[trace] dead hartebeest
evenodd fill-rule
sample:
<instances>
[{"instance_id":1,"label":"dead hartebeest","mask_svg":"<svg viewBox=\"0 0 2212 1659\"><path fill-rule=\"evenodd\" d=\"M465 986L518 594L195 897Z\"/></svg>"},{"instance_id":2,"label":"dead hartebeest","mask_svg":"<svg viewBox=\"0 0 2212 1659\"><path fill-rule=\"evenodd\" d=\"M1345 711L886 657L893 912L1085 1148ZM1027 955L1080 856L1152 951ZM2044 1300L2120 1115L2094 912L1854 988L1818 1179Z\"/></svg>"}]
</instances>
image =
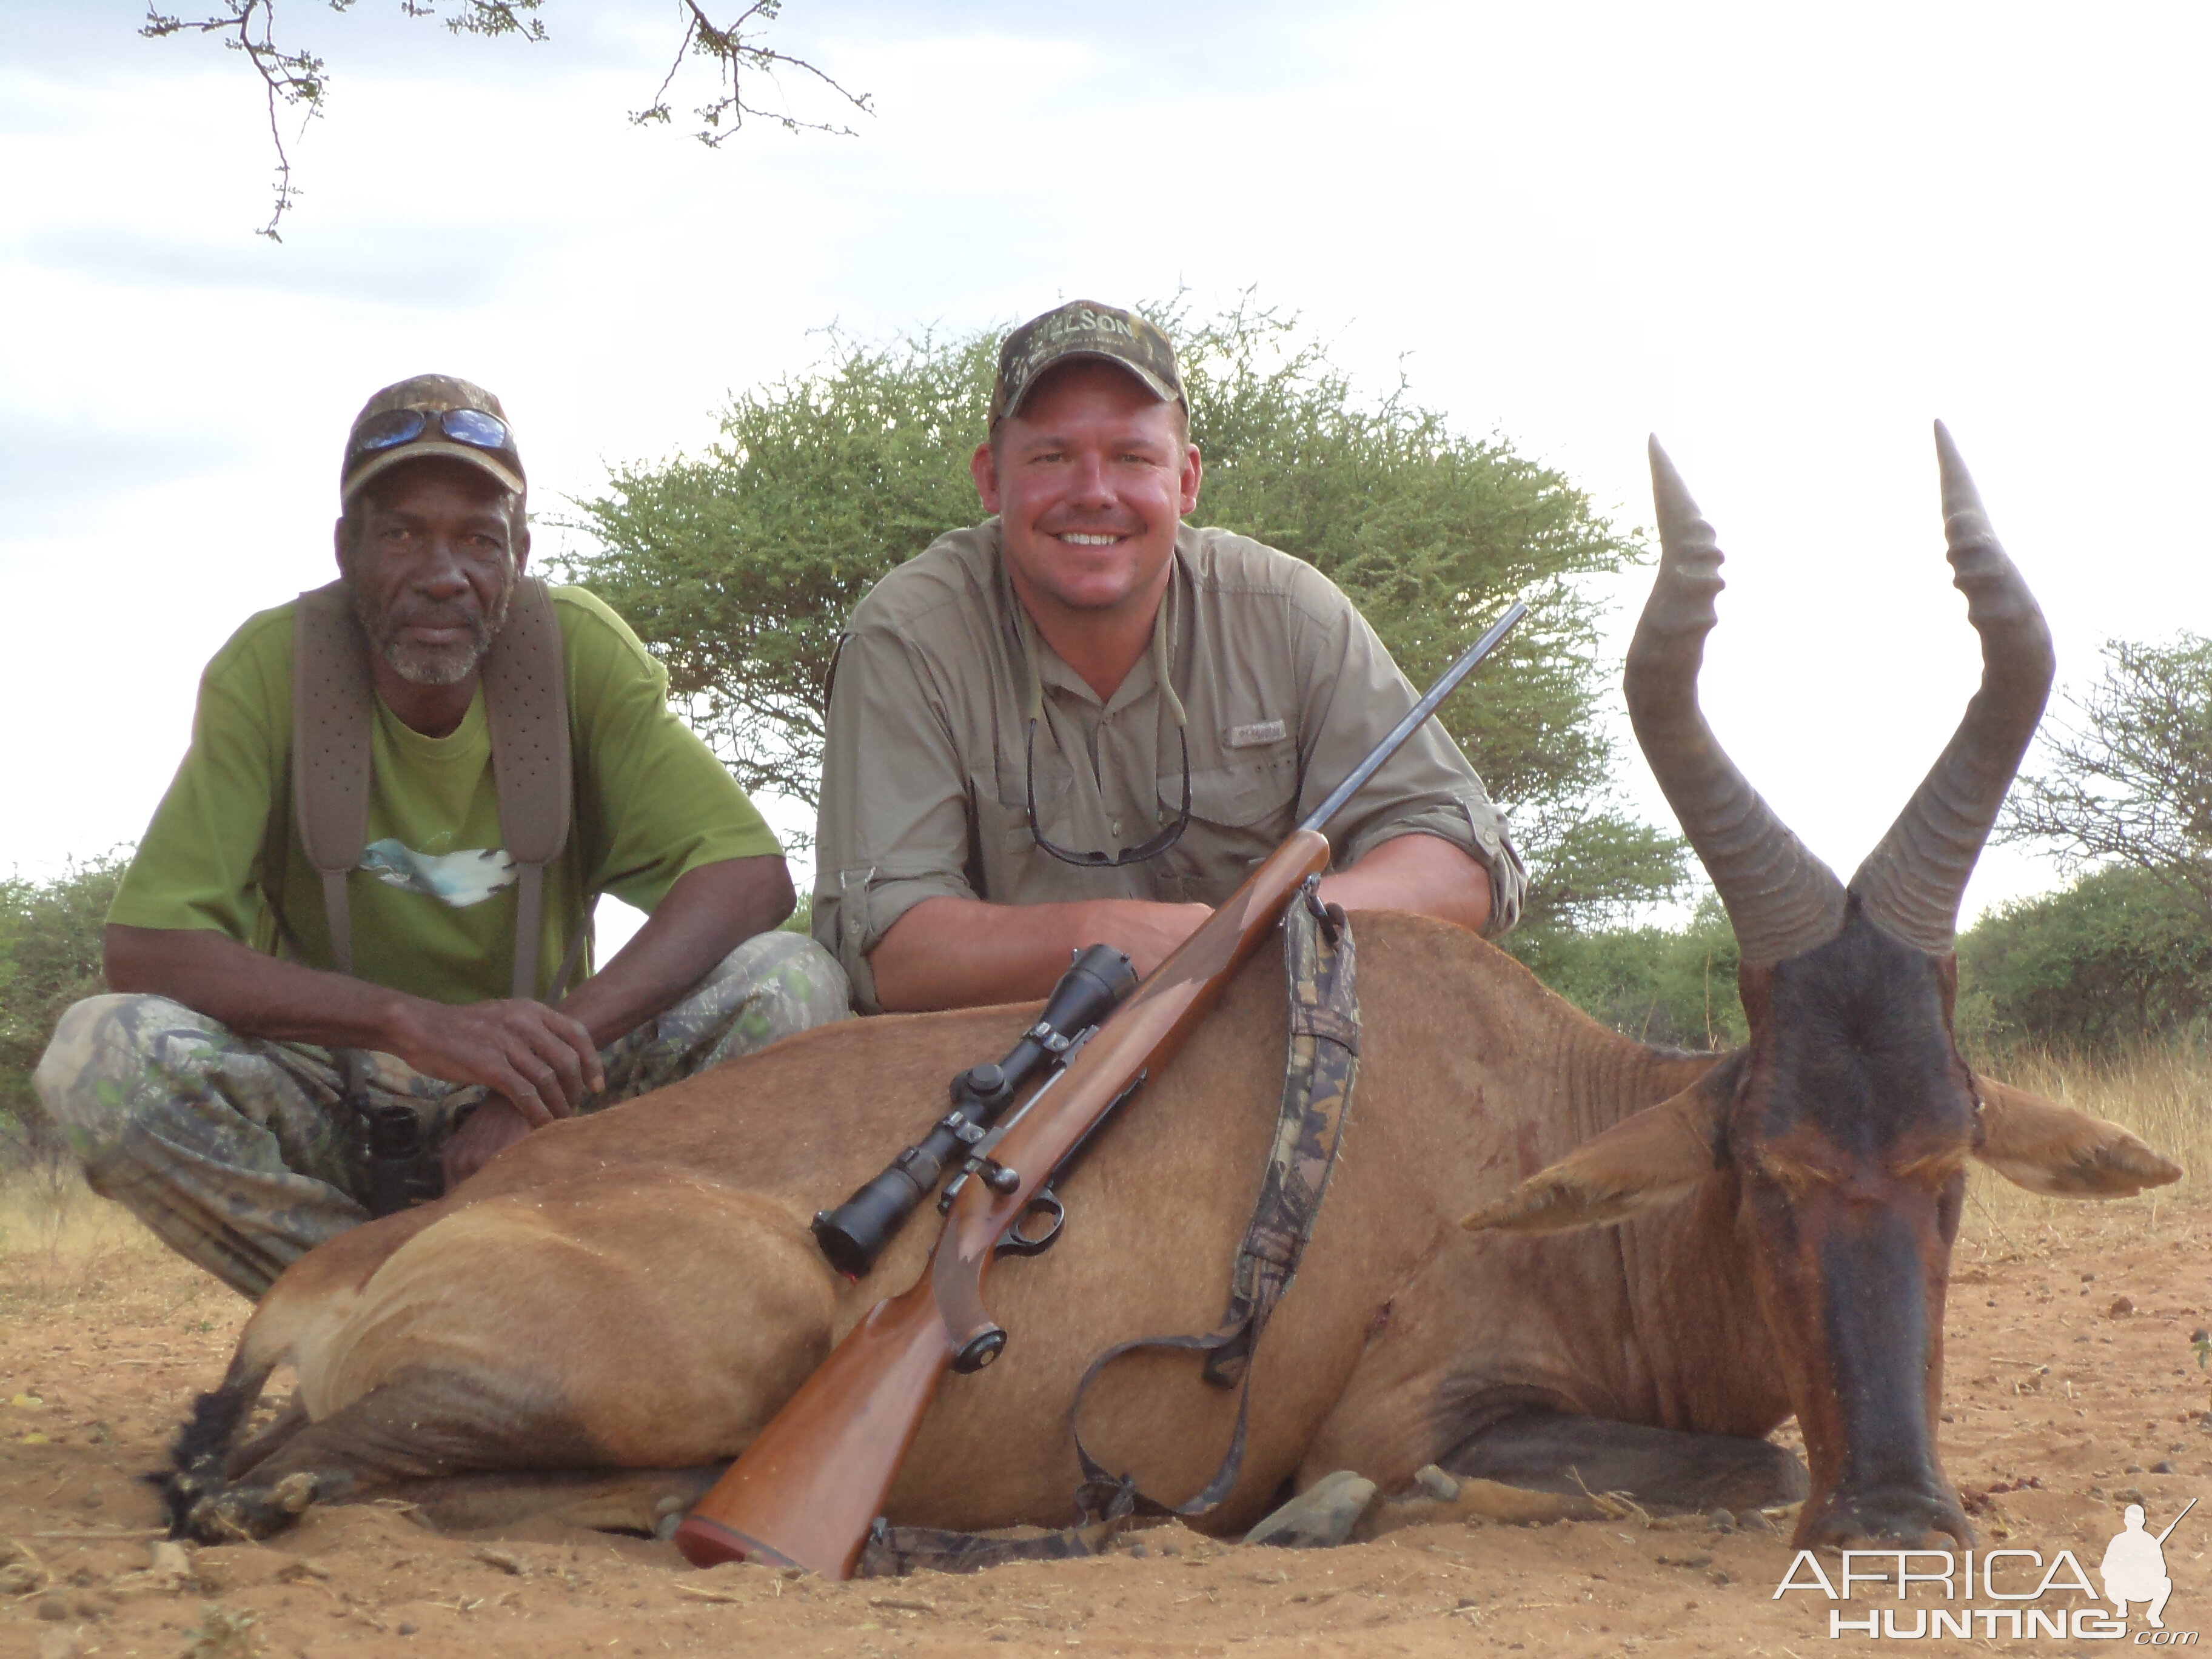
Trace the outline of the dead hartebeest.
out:
<instances>
[{"instance_id":1,"label":"dead hartebeest","mask_svg":"<svg viewBox=\"0 0 2212 1659\"><path fill-rule=\"evenodd\" d=\"M1720 582L1714 535L1655 446L1662 566L1630 655L1626 691L1639 742L1731 916L1752 1041L1726 1057L1653 1049L1601 1029L1474 934L1407 915L1358 917L1362 1074L1342 1158L1298 1279L1258 1347L1243 1474L1206 1527L1243 1528L1285 1489L1347 1468L1395 1490L1430 1462L1480 1470L1485 1450L1537 1425L1564 1464L1627 1425L1756 1438L1796 1414L1810 1464L1799 1542L1970 1535L1936 1449L1947 1274L1970 1158L2039 1193L2101 1198L2174 1181L2181 1172L2124 1129L1975 1076L1952 1042L1953 932L1962 889L2040 712L2053 670L2047 629L1939 427L1948 553L1983 646L1984 679L1948 748L1847 889L1781 824L1722 752L1698 711L1695 684ZM732 1457L872 1302L915 1281L933 1230L912 1225L866 1281L842 1282L815 1249L806 1224L930 1121L952 1073L1005 1048L1030 1012L1000 1009L858 1021L817 1030L634 1103L533 1133L442 1201L363 1226L302 1259L273 1286L179 1441L169 1496L178 1527L206 1538L274 1530L313 1498L517 1486L583 1491L596 1470L694 1470ZM1012 1337L1000 1363L942 1389L890 1499L894 1521L976 1528L1066 1521L1079 1476L1069 1415L1090 1358L1124 1338L1211 1327L1265 1159L1285 1035L1280 967L1257 957L1168 1074L1152 1080L1069 1182L1061 1242L993 1278L994 1312ZM1231 1433L1233 1397L1200 1381L1195 1358L1147 1353L1109 1370L1085 1403L1085 1442L1154 1495L1177 1500L1203 1483ZM296 1408L247 1446L232 1441L275 1366L297 1367Z\"/></svg>"}]
</instances>

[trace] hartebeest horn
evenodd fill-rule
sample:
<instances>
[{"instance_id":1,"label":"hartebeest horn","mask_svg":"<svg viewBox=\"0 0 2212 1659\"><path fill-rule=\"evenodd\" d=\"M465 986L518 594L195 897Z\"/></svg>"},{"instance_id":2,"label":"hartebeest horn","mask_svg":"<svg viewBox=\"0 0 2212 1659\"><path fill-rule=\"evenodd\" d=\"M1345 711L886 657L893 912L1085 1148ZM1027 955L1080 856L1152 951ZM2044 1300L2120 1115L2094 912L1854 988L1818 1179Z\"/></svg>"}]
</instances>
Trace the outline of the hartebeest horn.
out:
<instances>
[{"instance_id":1,"label":"hartebeest horn","mask_svg":"<svg viewBox=\"0 0 2212 1659\"><path fill-rule=\"evenodd\" d=\"M1722 554L1708 525L1655 437L1650 448L1661 550L1660 571L1628 653L1624 687L1636 738L1680 823L1726 908L1746 966L1771 966L1826 943L1839 932L1847 904L1844 886L1774 814L1722 750L1701 714L1696 686L1705 636L1716 624Z\"/></svg>"},{"instance_id":2,"label":"hartebeest horn","mask_svg":"<svg viewBox=\"0 0 2212 1659\"><path fill-rule=\"evenodd\" d=\"M1954 570L1954 585L1967 596L1969 621L1981 637L1983 678L1954 737L1886 836L1855 874L1850 886L1869 919L1914 947L1941 956L1953 951L1957 915L1966 882L2040 717L2056 670L2050 632L2035 599L1993 534L1972 481L1948 431L1939 421L1936 425L1948 560Z\"/></svg>"}]
</instances>

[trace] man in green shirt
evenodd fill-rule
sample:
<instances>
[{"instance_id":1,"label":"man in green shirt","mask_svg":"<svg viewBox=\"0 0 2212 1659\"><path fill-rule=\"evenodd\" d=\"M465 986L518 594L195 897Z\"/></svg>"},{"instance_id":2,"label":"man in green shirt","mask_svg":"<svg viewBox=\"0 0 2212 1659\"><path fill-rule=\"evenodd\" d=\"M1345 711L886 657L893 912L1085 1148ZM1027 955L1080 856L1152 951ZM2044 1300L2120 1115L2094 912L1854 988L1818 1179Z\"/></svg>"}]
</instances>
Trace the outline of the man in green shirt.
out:
<instances>
[{"instance_id":1,"label":"man in green shirt","mask_svg":"<svg viewBox=\"0 0 2212 1659\"><path fill-rule=\"evenodd\" d=\"M342 582L324 602L365 672L368 809L334 927L295 794L295 695L294 653L316 595L252 617L213 659L202 679L191 749L155 816L110 913L104 946L110 994L77 1005L62 1020L34 1082L96 1189L127 1205L171 1245L252 1297L311 1247L368 1217L362 1126L379 1109L420 1124L452 1181L536 1127L624 1099L849 1011L844 973L819 945L775 928L795 902L781 847L726 769L667 708L665 674L615 613L585 591L528 583L524 471L498 400L466 381L422 375L377 393L349 435L335 541ZM500 702L487 709L485 662L504 632L519 662L521 605L550 601L536 686L562 684L571 787L565 841L535 870L508 854L494 758ZM647 924L614 959L568 989L601 892L650 913ZM536 939L518 949L517 926L535 911ZM562 711L545 708L538 731L556 735Z\"/></svg>"}]
</instances>

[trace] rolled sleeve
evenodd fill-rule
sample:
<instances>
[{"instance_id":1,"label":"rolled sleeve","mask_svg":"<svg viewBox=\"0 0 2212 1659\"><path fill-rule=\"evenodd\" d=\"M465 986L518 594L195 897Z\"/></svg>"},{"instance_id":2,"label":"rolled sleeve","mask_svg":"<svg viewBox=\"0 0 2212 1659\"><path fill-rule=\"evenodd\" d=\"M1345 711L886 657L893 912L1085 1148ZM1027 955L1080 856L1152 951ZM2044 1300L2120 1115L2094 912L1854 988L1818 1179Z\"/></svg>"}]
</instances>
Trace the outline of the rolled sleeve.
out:
<instances>
[{"instance_id":1,"label":"rolled sleeve","mask_svg":"<svg viewBox=\"0 0 2212 1659\"><path fill-rule=\"evenodd\" d=\"M1527 872L1501 813L1458 745L1433 720L1419 728L1352 799L1328 827L1339 868L1349 866L1389 840L1409 834L1431 835L1455 845L1485 866L1492 886L1488 933L1504 933L1519 920L1526 891ZM1418 701L1418 695L1356 608L1332 586L1338 605L1308 609L1309 631L1301 643L1314 654L1315 671L1309 673L1302 730L1314 735L1302 767L1312 799L1299 801L1301 816L1317 805L1321 793L1354 769Z\"/></svg>"},{"instance_id":2,"label":"rolled sleeve","mask_svg":"<svg viewBox=\"0 0 2212 1659\"><path fill-rule=\"evenodd\" d=\"M825 740L811 926L815 939L836 956L852 982L855 1007L879 1012L867 955L908 909L932 896L975 897L967 871L970 838L969 807L957 750L928 667L898 634L886 627L860 625L842 642L836 663Z\"/></svg>"}]
</instances>

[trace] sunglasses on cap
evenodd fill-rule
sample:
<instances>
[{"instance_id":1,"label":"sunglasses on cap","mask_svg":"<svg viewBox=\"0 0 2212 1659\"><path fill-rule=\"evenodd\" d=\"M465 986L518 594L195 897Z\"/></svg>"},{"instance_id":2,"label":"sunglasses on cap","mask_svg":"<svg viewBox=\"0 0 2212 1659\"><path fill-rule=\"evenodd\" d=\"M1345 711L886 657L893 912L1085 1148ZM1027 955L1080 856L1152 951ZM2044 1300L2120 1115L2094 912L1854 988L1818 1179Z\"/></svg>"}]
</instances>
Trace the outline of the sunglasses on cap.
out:
<instances>
[{"instance_id":1,"label":"sunglasses on cap","mask_svg":"<svg viewBox=\"0 0 2212 1659\"><path fill-rule=\"evenodd\" d=\"M421 440L434 422L447 439L474 448L511 455L515 453L510 431L504 421L485 411L463 407L441 411L413 408L389 410L367 419L354 432L347 451L345 466L349 473L359 459Z\"/></svg>"}]
</instances>

